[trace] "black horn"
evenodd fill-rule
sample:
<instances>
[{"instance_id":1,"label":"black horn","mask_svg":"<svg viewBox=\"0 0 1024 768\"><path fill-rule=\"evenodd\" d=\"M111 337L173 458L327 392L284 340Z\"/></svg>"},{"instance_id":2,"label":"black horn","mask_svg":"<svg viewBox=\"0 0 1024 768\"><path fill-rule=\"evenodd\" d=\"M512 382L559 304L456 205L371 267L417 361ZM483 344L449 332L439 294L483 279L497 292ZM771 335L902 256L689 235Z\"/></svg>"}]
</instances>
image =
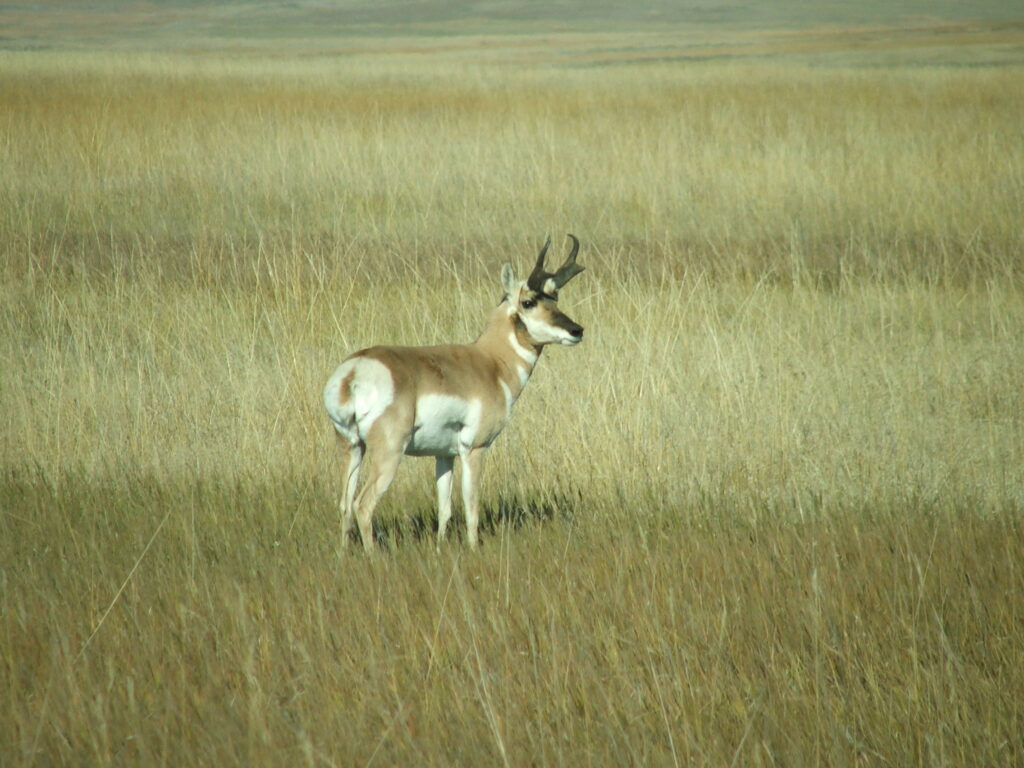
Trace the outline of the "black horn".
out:
<instances>
[{"instance_id":1,"label":"black horn","mask_svg":"<svg viewBox=\"0 0 1024 768\"><path fill-rule=\"evenodd\" d=\"M540 251L535 265L527 281L528 287L534 291L543 293L543 285L545 281L550 275L544 271L544 260L551 243L551 239L549 236L544 245Z\"/></svg>"},{"instance_id":2,"label":"black horn","mask_svg":"<svg viewBox=\"0 0 1024 768\"><path fill-rule=\"evenodd\" d=\"M573 234L567 236L574 242L570 254L563 265L554 273L547 272L544 268L544 259L551 243L549 236L540 252L535 266L527 281L527 285L531 290L543 294L556 294L558 290L573 277L585 268L574 263L580 247L579 241ZM553 291L547 290L545 286L548 280L552 281Z\"/></svg>"},{"instance_id":3,"label":"black horn","mask_svg":"<svg viewBox=\"0 0 1024 768\"><path fill-rule=\"evenodd\" d=\"M573 277L583 271L585 268L576 264L575 260L580 248L580 241L573 235L568 233L568 237L573 241L573 247L568 257L564 263L553 276L556 287L560 288Z\"/></svg>"}]
</instances>

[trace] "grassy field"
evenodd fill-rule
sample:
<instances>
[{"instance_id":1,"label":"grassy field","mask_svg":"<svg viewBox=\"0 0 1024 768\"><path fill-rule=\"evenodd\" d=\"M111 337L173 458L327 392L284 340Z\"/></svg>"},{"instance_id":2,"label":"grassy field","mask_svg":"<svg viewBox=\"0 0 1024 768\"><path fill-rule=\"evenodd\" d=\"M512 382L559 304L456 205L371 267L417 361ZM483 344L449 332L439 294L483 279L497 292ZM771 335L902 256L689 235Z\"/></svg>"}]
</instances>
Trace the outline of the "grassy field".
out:
<instances>
[{"instance_id":1,"label":"grassy field","mask_svg":"<svg viewBox=\"0 0 1024 768\"><path fill-rule=\"evenodd\" d=\"M946 28L717 30L723 46L710 62L706 35L588 33L472 35L351 37L343 53L252 59L237 53L0 51L0 665L0 765L1011 765L1024 763L1024 105L1021 27L956 21ZM342 471L319 395L326 377L346 354L368 344L471 340L500 296L498 269L507 260L525 273L545 235L578 234L587 271L565 289L561 305L588 330L581 347L548 351L485 465L483 550L464 551L458 515L448 544L434 552L433 462L407 459L375 519L383 556L341 551L337 502Z\"/></svg>"}]
</instances>

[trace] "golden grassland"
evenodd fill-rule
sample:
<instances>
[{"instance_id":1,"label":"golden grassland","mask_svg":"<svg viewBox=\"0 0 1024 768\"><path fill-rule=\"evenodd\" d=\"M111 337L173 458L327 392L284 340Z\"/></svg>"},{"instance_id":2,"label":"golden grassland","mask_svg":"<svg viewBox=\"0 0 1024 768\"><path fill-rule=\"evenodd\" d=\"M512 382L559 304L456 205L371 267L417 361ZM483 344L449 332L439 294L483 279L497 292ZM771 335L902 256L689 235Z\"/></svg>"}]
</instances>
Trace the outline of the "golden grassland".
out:
<instances>
[{"instance_id":1,"label":"golden grassland","mask_svg":"<svg viewBox=\"0 0 1024 768\"><path fill-rule=\"evenodd\" d=\"M316 765L401 764L1008 765L1024 761L1024 397L1024 263L1024 95L1020 67L818 67L782 56L754 63L484 67L426 54L266 61L138 54L0 54L0 426L0 763L10 764ZM562 307L588 329L583 346L548 351L485 466L483 551L466 553L456 535L435 553L431 461L407 460L377 514L380 558L339 548L340 467L319 396L324 379L345 354L368 344L470 340L497 299L500 263L526 271L544 234L581 236L586 271L564 291Z\"/></svg>"}]
</instances>

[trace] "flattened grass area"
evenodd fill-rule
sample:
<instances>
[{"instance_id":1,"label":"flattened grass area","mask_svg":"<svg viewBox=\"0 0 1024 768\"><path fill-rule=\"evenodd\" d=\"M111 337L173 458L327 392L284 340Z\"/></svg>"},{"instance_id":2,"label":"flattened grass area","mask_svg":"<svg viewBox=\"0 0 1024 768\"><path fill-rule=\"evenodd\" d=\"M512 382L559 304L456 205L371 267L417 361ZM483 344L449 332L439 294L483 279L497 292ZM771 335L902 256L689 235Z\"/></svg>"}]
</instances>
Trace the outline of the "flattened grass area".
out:
<instances>
[{"instance_id":1,"label":"flattened grass area","mask_svg":"<svg viewBox=\"0 0 1024 768\"><path fill-rule=\"evenodd\" d=\"M119 52L96 52L42 4L21 19L0 53L0 627L0 760L2 765L621 765L1012 765L1024 761L1024 270L1024 100L1020 29L998 3L920 21L891 17L858 27L779 2L775 25L740 24L738 6L714 6L731 24L663 28L633 16L614 32L596 10L589 27L539 34L527 18L455 20L474 29L440 36L437 14L389 28L374 8L351 5L367 28L306 51L286 25L315 10L283 9L277 38L253 20L272 59L244 55L249 42L219 37L218 24L244 6L110 6L121 27L88 22ZM483 549L464 551L457 511L451 540L436 550L431 461L407 459L374 522L384 552L374 559L339 541L340 464L319 395L327 375L347 353L374 343L425 344L472 339L498 297L502 261L527 271L545 234L580 236L585 272L563 291L562 307L588 329L581 347L548 351L485 464ZM147 12L153 23L140 38L121 34ZM174 35L167 13L201 36Z\"/></svg>"}]
</instances>

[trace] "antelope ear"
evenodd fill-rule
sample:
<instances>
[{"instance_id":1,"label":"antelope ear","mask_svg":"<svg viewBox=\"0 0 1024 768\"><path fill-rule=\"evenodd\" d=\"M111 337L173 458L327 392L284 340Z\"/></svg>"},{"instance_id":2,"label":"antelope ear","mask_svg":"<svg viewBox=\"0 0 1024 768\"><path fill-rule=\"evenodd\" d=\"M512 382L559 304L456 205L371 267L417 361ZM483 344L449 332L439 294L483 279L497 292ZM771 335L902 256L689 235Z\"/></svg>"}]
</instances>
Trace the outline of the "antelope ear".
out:
<instances>
[{"instance_id":1,"label":"antelope ear","mask_svg":"<svg viewBox=\"0 0 1024 768\"><path fill-rule=\"evenodd\" d=\"M517 280L510 264L506 263L502 266L501 273L501 278L502 286L507 297L512 298L518 286L519 281Z\"/></svg>"}]
</instances>

